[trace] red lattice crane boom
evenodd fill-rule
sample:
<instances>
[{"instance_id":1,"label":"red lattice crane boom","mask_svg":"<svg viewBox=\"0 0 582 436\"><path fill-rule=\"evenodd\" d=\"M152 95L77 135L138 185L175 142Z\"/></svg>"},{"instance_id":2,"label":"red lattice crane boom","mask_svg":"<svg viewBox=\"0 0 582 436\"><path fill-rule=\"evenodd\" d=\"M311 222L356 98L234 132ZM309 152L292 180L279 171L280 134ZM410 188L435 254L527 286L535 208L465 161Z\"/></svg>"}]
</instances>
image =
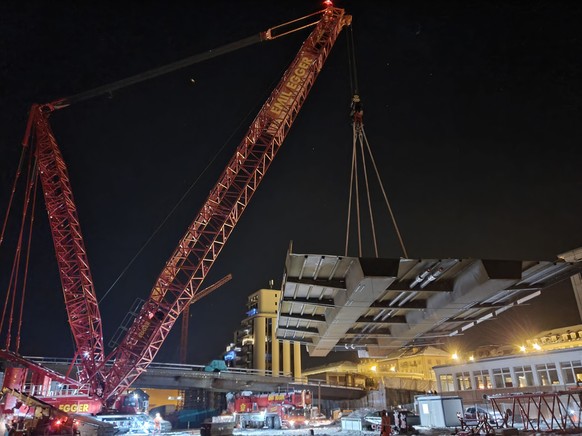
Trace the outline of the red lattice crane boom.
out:
<instances>
[{"instance_id":1,"label":"red lattice crane boom","mask_svg":"<svg viewBox=\"0 0 582 436\"><path fill-rule=\"evenodd\" d=\"M98 366L104 361L104 351L101 318L80 226L67 169L49 123L48 118L52 109L48 106L33 105L30 112L24 146L33 145L35 154L55 250L68 318L76 348L76 354L73 360L77 362L79 382L84 385L92 379Z\"/></svg>"},{"instance_id":2,"label":"red lattice crane boom","mask_svg":"<svg viewBox=\"0 0 582 436\"><path fill-rule=\"evenodd\" d=\"M343 9L334 8L328 0L317 23L297 26L298 22L315 14L272 28L256 37L247 38L202 56L197 56L130 78L46 105L34 105L31 110L24 145L34 147L55 249L68 317L76 347L74 362L78 368L78 383L92 397L97 396L109 406L152 362L178 318L191 302L201 298L205 292L200 287L229 237L286 137L340 32L352 20ZM67 170L48 120L51 112L75 102L96 96L173 70L265 39L273 39L306 27L315 25L280 81L262 107L203 205L160 274L148 298L117 348L105 358L100 314ZM0 350L0 355L17 362L21 358L6 350Z\"/></svg>"},{"instance_id":3,"label":"red lattice crane boom","mask_svg":"<svg viewBox=\"0 0 582 436\"><path fill-rule=\"evenodd\" d=\"M187 230L159 276L150 295L125 337L111 356L114 362L105 379L105 398L112 397L126 389L151 363L177 319L198 291L200 286L229 237L282 144L292 124L301 108L339 33L349 20L343 9L328 7L276 87L262 107L198 214Z\"/></svg>"}]
</instances>

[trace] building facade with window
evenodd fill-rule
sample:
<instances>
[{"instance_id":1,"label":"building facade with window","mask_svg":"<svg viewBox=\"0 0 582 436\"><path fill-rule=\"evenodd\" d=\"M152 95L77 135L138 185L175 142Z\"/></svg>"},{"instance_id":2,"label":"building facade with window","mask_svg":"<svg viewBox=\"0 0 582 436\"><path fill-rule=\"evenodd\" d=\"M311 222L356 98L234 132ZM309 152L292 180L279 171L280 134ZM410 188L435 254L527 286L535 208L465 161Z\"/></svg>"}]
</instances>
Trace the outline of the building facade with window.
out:
<instances>
[{"instance_id":1,"label":"building facade with window","mask_svg":"<svg viewBox=\"0 0 582 436\"><path fill-rule=\"evenodd\" d=\"M448 365L437 366L433 368L436 376L437 390L441 395L457 395L467 402L482 402L485 396L496 394L561 391L576 387L577 383L582 383L582 346L561 349L541 350L529 353L491 358Z\"/></svg>"},{"instance_id":2,"label":"building facade with window","mask_svg":"<svg viewBox=\"0 0 582 436\"><path fill-rule=\"evenodd\" d=\"M277 340L277 325L276 321L281 297L281 291L272 289L261 289L248 296L247 302L246 316L241 323L241 327L234 332L234 342L227 346L224 358L230 366L255 369L264 373L269 373L275 377L281 375L302 378L301 355L301 347L299 343L286 340Z\"/></svg>"}]
</instances>

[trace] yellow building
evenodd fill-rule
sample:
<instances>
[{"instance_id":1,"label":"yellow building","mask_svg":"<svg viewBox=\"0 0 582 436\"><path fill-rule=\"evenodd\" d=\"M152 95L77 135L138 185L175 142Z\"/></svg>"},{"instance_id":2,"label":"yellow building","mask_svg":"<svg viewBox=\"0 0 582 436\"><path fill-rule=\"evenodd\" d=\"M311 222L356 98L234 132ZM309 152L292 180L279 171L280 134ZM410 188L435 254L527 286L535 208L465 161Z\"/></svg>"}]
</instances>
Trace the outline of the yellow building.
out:
<instances>
[{"instance_id":1,"label":"yellow building","mask_svg":"<svg viewBox=\"0 0 582 436\"><path fill-rule=\"evenodd\" d=\"M264 373L271 373L275 378L282 374L288 376L292 375L296 378L301 378L302 374L301 367L301 347L297 341L291 345L291 341L278 341L276 327L277 317L280 307L281 291L272 289L261 289L248 296L246 318L242 321L240 329L235 332L234 344L227 347L227 351L235 351L240 361L234 365L260 370ZM293 371L290 365L293 360Z\"/></svg>"},{"instance_id":2,"label":"yellow building","mask_svg":"<svg viewBox=\"0 0 582 436\"><path fill-rule=\"evenodd\" d=\"M415 379L429 381L436 381L435 374L432 368L438 365L443 365L452 362L452 357L448 352L432 346L424 347L413 347L402 352L399 356L392 358L375 360L367 362L364 367L375 368L371 372L380 375Z\"/></svg>"},{"instance_id":3,"label":"yellow building","mask_svg":"<svg viewBox=\"0 0 582 436\"><path fill-rule=\"evenodd\" d=\"M422 386L424 390L432 390L436 379L433 366L448 364L453 361L451 355L445 351L429 346L408 349L396 357L384 359L369 359L363 360L358 363L348 362L340 362L306 370L302 373L310 379L323 380L328 384L334 384L357 387L370 387L377 384L381 379L386 384L391 384L386 380L391 379L401 381L405 379L423 381L416 386Z\"/></svg>"},{"instance_id":4,"label":"yellow building","mask_svg":"<svg viewBox=\"0 0 582 436\"><path fill-rule=\"evenodd\" d=\"M539 333L536 337L527 340L525 345L520 346L520 351L524 352L528 350L537 351L543 350L546 351L562 349L582 347L582 324L550 330Z\"/></svg>"}]
</instances>

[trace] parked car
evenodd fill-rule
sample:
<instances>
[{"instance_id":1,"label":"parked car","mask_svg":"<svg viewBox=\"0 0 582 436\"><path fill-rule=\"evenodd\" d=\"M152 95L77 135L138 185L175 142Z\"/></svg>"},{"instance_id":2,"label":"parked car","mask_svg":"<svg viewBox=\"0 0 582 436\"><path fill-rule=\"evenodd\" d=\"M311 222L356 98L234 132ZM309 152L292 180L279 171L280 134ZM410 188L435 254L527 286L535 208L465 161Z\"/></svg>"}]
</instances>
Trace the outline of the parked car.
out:
<instances>
[{"instance_id":1,"label":"parked car","mask_svg":"<svg viewBox=\"0 0 582 436\"><path fill-rule=\"evenodd\" d=\"M367 414L363 417L364 425L372 430L380 430L381 428L381 411L374 411Z\"/></svg>"},{"instance_id":2,"label":"parked car","mask_svg":"<svg viewBox=\"0 0 582 436\"><path fill-rule=\"evenodd\" d=\"M310 418L308 422L308 425L312 427L328 426L333 424L333 420L329 418L327 418L324 414L320 413L317 413Z\"/></svg>"},{"instance_id":3,"label":"parked car","mask_svg":"<svg viewBox=\"0 0 582 436\"><path fill-rule=\"evenodd\" d=\"M477 406L466 407L464 414L464 419L472 421L473 420L479 420L481 416L486 416L490 424L497 425L501 425L503 422L503 418L499 412L495 411L489 411L481 407Z\"/></svg>"}]
</instances>

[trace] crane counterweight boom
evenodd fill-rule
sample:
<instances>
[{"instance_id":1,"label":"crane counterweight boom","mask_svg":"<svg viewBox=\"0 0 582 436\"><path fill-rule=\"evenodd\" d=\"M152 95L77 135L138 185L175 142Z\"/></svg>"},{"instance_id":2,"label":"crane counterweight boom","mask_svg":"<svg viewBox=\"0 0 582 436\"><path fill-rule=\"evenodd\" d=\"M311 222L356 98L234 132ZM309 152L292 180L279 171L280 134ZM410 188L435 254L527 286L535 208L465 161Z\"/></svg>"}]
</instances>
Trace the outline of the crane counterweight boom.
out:
<instances>
[{"instance_id":1,"label":"crane counterweight boom","mask_svg":"<svg viewBox=\"0 0 582 436\"><path fill-rule=\"evenodd\" d=\"M167 74L223 55L264 41L268 41L276 39L304 29L316 25L319 20L313 20L313 18L323 14L326 10L322 10L308 15L270 28L266 30L242 39L165 65L107 84L67 97L59 99L45 105L45 108L51 111L65 108L73 104L94 98L100 96L107 95L111 96L113 92L129 86Z\"/></svg>"}]
</instances>

